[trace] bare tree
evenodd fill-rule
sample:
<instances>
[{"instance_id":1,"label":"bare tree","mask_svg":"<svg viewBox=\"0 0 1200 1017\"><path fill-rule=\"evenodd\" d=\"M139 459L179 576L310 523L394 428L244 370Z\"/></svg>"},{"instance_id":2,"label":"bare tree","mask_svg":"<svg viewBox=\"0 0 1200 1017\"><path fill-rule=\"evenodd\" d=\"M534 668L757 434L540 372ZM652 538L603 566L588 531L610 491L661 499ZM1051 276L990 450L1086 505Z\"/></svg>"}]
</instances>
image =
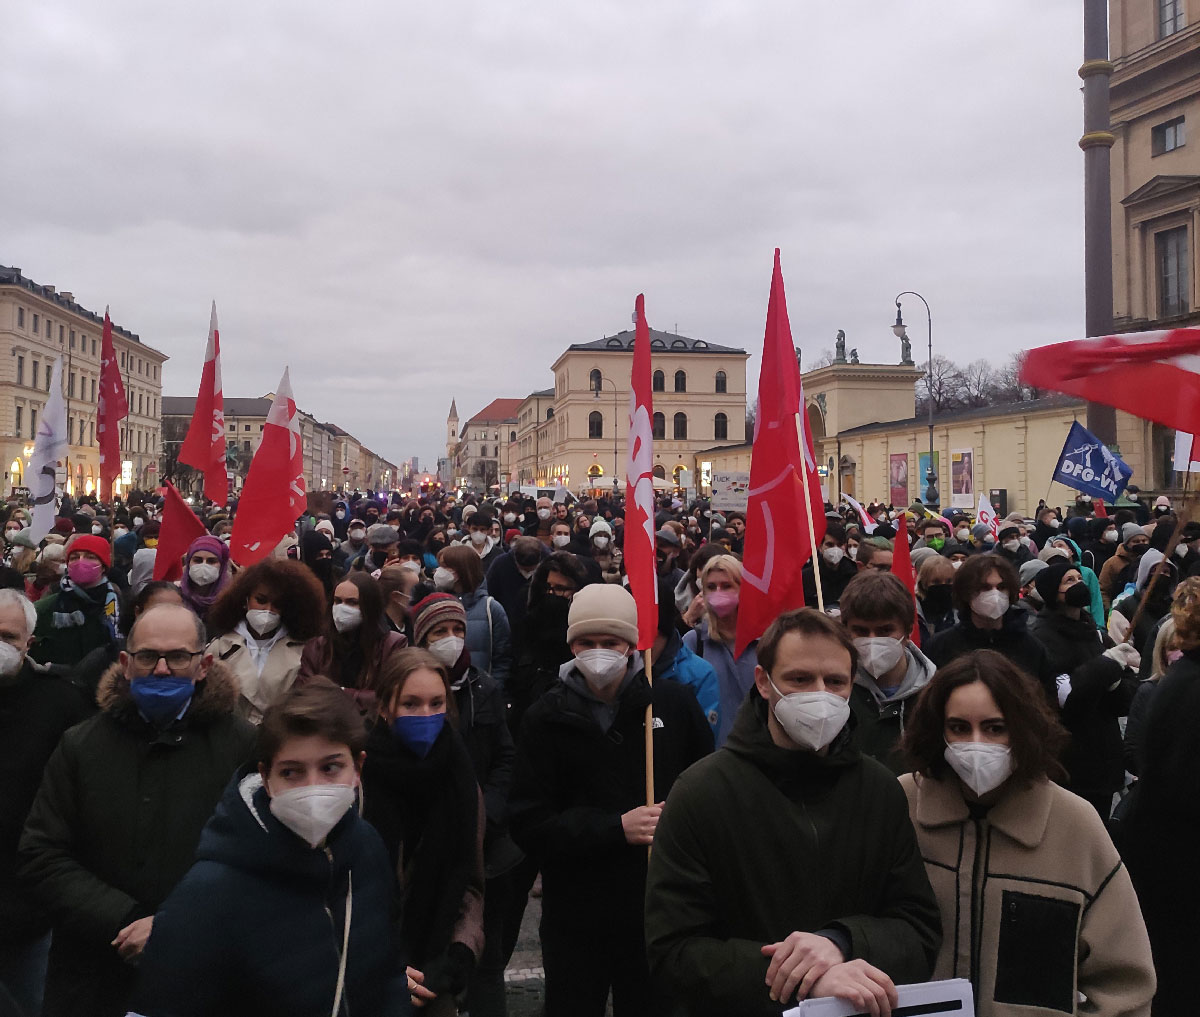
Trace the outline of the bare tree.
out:
<instances>
[{"instance_id":1,"label":"bare tree","mask_svg":"<svg viewBox=\"0 0 1200 1017\"><path fill-rule=\"evenodd\" d=\"M977 359L960 370L961 384L959 398L963 406L970 407L984 407L995 401L997 374L992 365L985 359Z\"/></svg>"},{"instance_id":2,"label":"bare tree","mask_svg":"<svg viewBox=\"0 0 1200 1017\"><path fill-rule=\"evenodd\" d=\"M939 413L962 406L961 394L964 384L962 370L947 358L941 355L935 355L932 360L932 375L927 369L926 374L917 385L917 403L918 415L927 412L929 396L932 392L934 412Z\"/></svg>"},{"instance_id":3,"label":"bare tree","mask_svg":"<svg viewBox=\"0 0 1200 1017\"><path fill-rule=\"evenodd\" d=\"M1020 380L1020 371L1025 358L1025 350L1011 355L1007 363L995 372L993 398L998 401L1011 402L1023 402L1041 397L1040 392Z\"/></svg>"}]
</instances>

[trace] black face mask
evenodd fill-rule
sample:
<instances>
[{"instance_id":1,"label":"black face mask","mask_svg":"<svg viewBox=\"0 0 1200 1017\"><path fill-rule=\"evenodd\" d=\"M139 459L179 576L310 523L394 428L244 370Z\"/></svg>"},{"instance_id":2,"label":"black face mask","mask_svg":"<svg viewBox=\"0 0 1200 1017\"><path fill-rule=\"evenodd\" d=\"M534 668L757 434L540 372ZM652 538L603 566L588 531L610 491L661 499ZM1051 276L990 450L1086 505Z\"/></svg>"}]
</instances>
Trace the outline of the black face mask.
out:
<instances>
[{"instance_id":1,"label":"black face mask","mask_svg":"<svg viewBox=\"0 0 1200 1017\"><path fill-rule=\"evenodd\" d=\"M1091 594L1086 584L1082 582L1078 582L1069 588L1063 596L1063 601L1066 606L1074 608L1085 608L1091 605Z\"/></svg>"},{"instance_id":2,"label":"black face mask","mask_svg":"<svg viewBox=\"0 0 1200 1017\"><path fill-rule=\"evenodd\" d=\"M319 559L308 563L311 570L323 585L328 585L332 579L333 560L329 559Z\"/></svg>"},{"instance_id":3,"label":"black face mask","mask_svg":"<svg viewBox=\"0 0 1200 1017\"><path fill-rule=\"evenodd\" d=\"M382 568L387 560L387 551L373 551L370 556L372 564L377 568Z\"/></svg>"},{"instance_id":4,"label":"black face mask","mask_svg":"<svg viewBox=\"0 0 1200 1017\"><path fill-rule=\"evenodd\" d=\"M922 602L926 616L940 618L947 614L952 608L952 585L932 585L925 591Z\"/></svg>"},{"instance_id":5,"label":"black face mask","mask_svg":"<svg viewBox=\"0 0 1200 1017\"><path fill-rule=\"evenodd\" d=\"M1149 544L1144 544L1133 546L1128 548L1129 552L1136 558L1139 558L1146 553L1149 548Z\"/></svg>"}]
</instances>

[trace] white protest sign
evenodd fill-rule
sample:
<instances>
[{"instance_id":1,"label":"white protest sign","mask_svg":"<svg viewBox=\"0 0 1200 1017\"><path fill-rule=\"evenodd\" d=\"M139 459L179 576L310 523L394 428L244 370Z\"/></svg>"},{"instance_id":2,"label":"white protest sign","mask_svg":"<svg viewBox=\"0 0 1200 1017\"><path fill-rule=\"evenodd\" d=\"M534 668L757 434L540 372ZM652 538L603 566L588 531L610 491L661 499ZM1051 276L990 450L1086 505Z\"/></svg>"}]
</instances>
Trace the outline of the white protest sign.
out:
<instances>
[{"instance_id":1,"label":"white protest sign","mask_svg":"<svg viewBox=\"0 0 1200 1017\"><path fill-rule=\"evenodd\" d=\"M748 494L750 475L745 472L713 472L712 477L712 509L719 511L746 511L748 503Z\"/></svg>"},{"instance_id":2,"label":"white protest sign","mask_svg":"<svg viewBox=\"0 0 1200 1017\"><path fill-rule=\"evenodd\" d=\"M971 982L962 978L924 983L897 986L898 1004L893 1013L899 1010L920 1014L924 1017L940 1017L947 1014L956 1017L975 1017ZM796 1007L784 1012L783 1017L861 1017L862 1011L847 1001L832 997L805 1000Z\"/></svg>"}]
</instances>

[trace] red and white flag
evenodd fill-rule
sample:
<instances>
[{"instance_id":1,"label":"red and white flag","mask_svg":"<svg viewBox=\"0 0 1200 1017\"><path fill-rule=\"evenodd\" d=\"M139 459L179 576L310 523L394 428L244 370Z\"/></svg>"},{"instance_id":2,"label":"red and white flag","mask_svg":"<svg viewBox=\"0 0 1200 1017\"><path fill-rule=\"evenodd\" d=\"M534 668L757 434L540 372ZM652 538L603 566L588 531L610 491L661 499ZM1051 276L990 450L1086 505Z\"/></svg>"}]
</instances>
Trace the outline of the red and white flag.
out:
<instances>
[{"instance_id":1,"label":"red and white flag","mask_svg":"<svg viewBox=\"0 0 1200 1017\"><path fill-rule=\"evenodd\" d=\"M1200 327L1122 334L1053 344L1027 351L1020 371L1022 381L1034 387L1065 393L1129 412L1138 417L1193 434L1200 432Z\"/></svg>"},{"instance_id":2,"label":"red and white flag","mask_svg":"<svg viewBox=\"0 0 1200 1017\"><path fill-rule=\"evenodd\" d=\"M188 431L178 455L179 461L204 472L204 497L218 505L224 505L228 499L228 477L226 463L226 446L219 336L215 300L212 305L207 347L200 386Z\"/></svg>"},{"instance_id":3,"label":"red and white flag","mask_svg":"<svg viewBox=\"0 0 1200 1017\"><path fill-rule=\"evenodd\" d=\"M976 511L976 524L987 525L994 541L998 536L998 520L995 509L991 504L987 494L981 492Z\"/></svg>"},{"instance_id":4,"label":"red and white flag","mask_svg":"<svg viewBox=\"0 0 1200 1017\"><path fill-rule=\"evenodd\" d=\"M862 524L864 531L868 534L873 534L877 525L874 520L870 517L862 505L851 495L844 493L842 494L858 515Z\"/></svg>"},{"instance_id":5,"label":"red and white flag","mask_svg":"<svg viewBox=\"0 0 1200 1017\"><path fill-rule=\"evenodd\" d=\"M805 423L802 386L789 324L779 252L776 248L766 324L752 456L735 653L740 654L781 613L804 605L802 567L813 554L806 517L810 512L817 544L825 534L824 502L816 470L811 438Z\"/></svg>"},{"instance_id":6,"label":"red and white flag","mask_svg":"<svg viewBox=\"0 0 1200 1017\"><path fill-rule=\"evenodd\" d=\"M231 558L242 567L249 566L267 556L293 527L306 508L302 447L297 407L291 390L289 371L285 370L264 427L263 437L253 459L239 500L231 542Z\"/></svg>"},{"instance_id":7,"label":"red and white flag","mask_svg":"<svg viewBox=\"0 0 1200 1017\"><path fill-rule=\"evenodd\" d=\"M920 647L920 631L915 612L916 604L916 580L911 559L911 552L907 537L907 513L902 511L898 514L897 525L897 534L893 544L893 555L891 571L903 582L913 599L914 609L914 618L909 637L914 646Z\"/></svg>"},{"instance_id":8,"label":"red and white flag","mask_svg":"<svg viewBox=\"0 0 1200 1017\"><path fill-rule=\"evenodd\" d=\"M100 497L102 501L112 501L112 483L121 475L120 446L120 421L128 416L129 410L124 387L114 348L109 310L106 306L103 324L100 379L97 420L97 432L99 452Z\"/></svg>"},{"instance_id":9,"label":"red and white flag","mask_svg":"<svg viewBox=\"0 0 1200 1017\"><path fill-rule=\"evenodd\" d=\"M645 650L651 647L657 634L658 612L658 595L655 546L653 468L653 413L650 340L644 309L644 296L639 294L635 306L635 338L631 380L626 472L626 500L623 555L630 591L637 604L639 639L637 649Z\"/></svg>"}]
</instances>

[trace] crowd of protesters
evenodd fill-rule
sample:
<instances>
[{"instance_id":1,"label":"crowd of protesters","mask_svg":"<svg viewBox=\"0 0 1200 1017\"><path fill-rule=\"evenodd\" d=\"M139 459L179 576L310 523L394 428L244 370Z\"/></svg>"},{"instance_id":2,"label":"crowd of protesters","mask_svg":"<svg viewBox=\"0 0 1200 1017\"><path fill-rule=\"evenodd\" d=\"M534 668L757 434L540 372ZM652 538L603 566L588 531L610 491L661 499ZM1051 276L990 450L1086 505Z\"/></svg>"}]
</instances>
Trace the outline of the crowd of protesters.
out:
<instances>
[{"instance_id":1,"label":"crowd of protesters","mask_svg":"<svg viewBox=\"0 0 1200 1017\"><path fill-rule=\"evenodd\" d=\"M606 499L432 495L349 496L315 504L267 558L241 569L230 559L231 510L197 507L207 532L186 549L178 582L155 581L160 499L66 505L48 536L32 541L27 510L6 508L0 604L0 1016L505 1015L505 973L531 892L541 894L546 1017L773 1015L808 997L838 996L873 1016L891 1013L899 984L954 977L971 980L978 1013L1189 1014L1200 880L1190 854L1200 815L1200 524L1180 524L1167 499L1098 514L1089 501L1001 519L995 531L963 514L884 505L826 510L825 535L805 569L807 607L783 613L739 654L736 642L747 518L667 496L656 504L657 630L646 675L635 602L625 586L622 503ZM897 541L908 544L913 576L893 573ZM653 743L653 801L647 802L647 740Z\"/></svg>"}]
</instances>

